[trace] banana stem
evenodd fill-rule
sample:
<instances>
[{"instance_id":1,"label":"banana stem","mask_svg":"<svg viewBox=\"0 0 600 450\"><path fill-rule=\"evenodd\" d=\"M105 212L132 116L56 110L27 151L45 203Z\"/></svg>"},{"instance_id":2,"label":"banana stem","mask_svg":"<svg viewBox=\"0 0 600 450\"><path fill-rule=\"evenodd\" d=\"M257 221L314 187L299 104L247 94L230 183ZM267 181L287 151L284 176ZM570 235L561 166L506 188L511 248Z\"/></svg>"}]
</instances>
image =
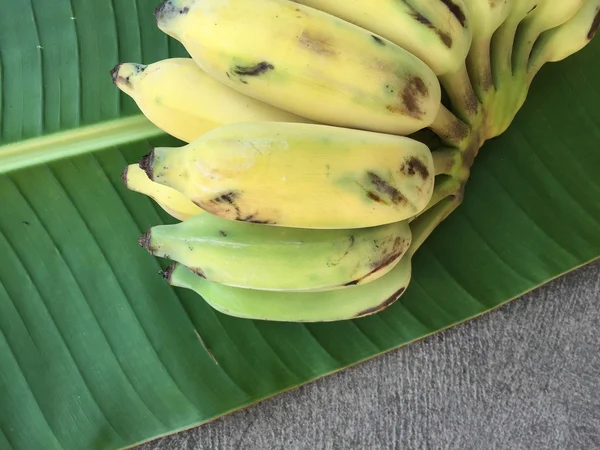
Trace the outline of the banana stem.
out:
<instances>
[{"instance_id":1,"label":"banana stem","mask_svg":"<svg viewBox=\"0 0 600 450\"><path fill-rule=\"evenodd\" d=\"M471 49L467 57L467 69L475 91L480 102L484 102L488 92L494 87L492 77L490 53L491 37L483 37L473 38Z\"/></svg>"},{"instance_id":2,"label":"banana stem","mask_svg":"<svg viewBox=\"0 0 600 450\"><path fill-rule=\"evenodd\" d=\"M473 124L473 119L479 112L481 105L474 90L465 64L464 62L456 72L445 74L439 77L440 81L447 93L454 109L457 113L459 118L466 123Z\"/></svg>"},{"instance_id":3,"label":"banana stem","mask_svg":"<svg viewBox=\"0 0 600 450\"><path fill-rule=\"evenodd\" d=\"M462 200L460 196L452 196L444 198L429 210L413 221L410 225L412 236L411 244L406 254L410 259L422 245L440 223L444 220L461 204Z\"/></svg>"},{"instance_id":4,"label":"banana stem","mask_svg":"<svg viewBox=\"0 0 600 450\"><path fill-rule=\"evenodd\" d=\"M450 111L443 105L441 105L440 109L432 124L428 127L441 138L444 143L454 147L460 147L462 142L469 136L471 130L469 126L460 120Z\"/></svg>"},{"instance_id":5,"label":"banana stem","mask_svg":"<svg viewBox=\"0 0 600 450\"><path fill-rule=\"evenodd\" d=\"M456 169L457 165L461 160L461 153L459 149L451 148L442 148L432 152L433 161L435 170L435 175L450 175L454 173Z\"/></svg>"}]
</instances>

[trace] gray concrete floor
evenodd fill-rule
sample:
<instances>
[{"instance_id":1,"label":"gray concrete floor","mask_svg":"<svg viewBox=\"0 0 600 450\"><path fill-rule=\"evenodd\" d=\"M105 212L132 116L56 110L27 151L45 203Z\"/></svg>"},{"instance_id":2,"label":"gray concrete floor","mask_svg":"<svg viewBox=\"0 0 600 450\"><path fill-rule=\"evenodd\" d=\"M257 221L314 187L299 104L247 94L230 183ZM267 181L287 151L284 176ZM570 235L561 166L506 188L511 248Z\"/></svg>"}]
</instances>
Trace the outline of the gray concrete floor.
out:
<instances>
[{"instance_id":1,"label":"gray concrete floor","mask_svg":"<svg viewBox=\"0 0 600 450\"><path fill-rule=\"evenodd\" d=\"M192 449L510 449L543 450L600 449L600 260L569 274L487 315L434 336L273 398L200 427L140 446L137 450Z\"/></svg>"}]
</instances>

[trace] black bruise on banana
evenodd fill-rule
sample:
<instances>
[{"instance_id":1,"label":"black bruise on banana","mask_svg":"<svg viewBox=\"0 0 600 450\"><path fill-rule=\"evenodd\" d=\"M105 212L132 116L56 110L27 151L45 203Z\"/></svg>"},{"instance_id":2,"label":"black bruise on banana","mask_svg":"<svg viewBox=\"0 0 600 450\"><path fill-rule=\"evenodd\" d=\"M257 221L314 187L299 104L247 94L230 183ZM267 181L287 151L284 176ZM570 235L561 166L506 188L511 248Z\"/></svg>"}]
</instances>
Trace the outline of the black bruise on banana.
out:
<instances>
[{"instance_id":1,"label":"black bruise on banana","mask_svg":"<svg viewBox=\"0 0 600 450\"><path fill-rule=\"evenodd\" d=\"M258 76L267 72L271 70L274 70L274 66L266 61L263 61L253 66L235 66L232 72L239 76Z\"/></svg>"},{"instance_id":2,"label":"black bruise on banana","mask_svg":"<svg viewBox=\"0 0 600 450\"><path fill-rule=\"evenodd\" d=\"M379 195L369 192L373 195L368 197L376 201L374 197L378 197L381 202L381 196L388 197L391 202L396 205L401 203L405 203L407 200L398 189L382 178L378 175L373 172L368 171L366 174L369 181L374 187L376 192L381 195Z\"/></svg>"},{"instance_id":3,"label":"black bruise on banana","mask_svg":"<svg viewBox=\"0 0 600 450\"><path fill-rule=\"evenodd\" d=\"M354 318L359 318L368 315L379 312L386 308L392 304L403 294L407 287L402 287L380 304L374 307L369 308L362 311L357 314Z\"/></svg>"},{"instance_id":4,"label":"black bruise on banana","mask_svg":"<svg viewBox=\"0 0 600 450\"><path fill-rule=\"evenodd\" d=\"M261 219L255 214L243 215L237 203L241 193L234 191L229 191L211 199L206 202L202 201L197 203L198 206L208 212L221 217L232 219L238 221L260 224L268 224L275 225L276 221Z\"/></svg>"},{"instance_id":5,"label":"black bruise on banana","mask_svg":"<svg viewBox=\"0 0 600 450\"><path fill-rule=\"evenodd\" d=\"M218 196L211 199L206 202L202 201L198 206L205 210L218 216L231 218L232 216L237 219L239 218L241 213L236 201L239 197L239 193L232 191L224 192ZM236 211L233 215L229 213Z\"/></svg>"},{"instance_id":6,"label":"black bruise on banana","mask_svg":"<svg viewBox=\"0 0 600 450\"><path fill-rule=\"evenodd\" d=\"M464 12L462 10L459 5L455 4L452 0L440 0L450 11L459 22L464 29L466 26L466 16Z\"/></svg>"},{"instance_id":7,"label":"black bruise on banana","mask_svg":"<svg viewBox=\"0 0 600 450\"><path fill-rule=\"evenodd\" d=\"M404 254L408 246L408 241L398 236L394 240L393 246L389 253L378 260L371 264L371 271L360 278L344 284L344 286L349 286L356 285L366 278L390 265ZM375 243L376 248L379 248L379 244Z\"/></svg>"},{"instance_id":8,"label":"black bruise on banana","mask_svg":"<svg viewBox=\"0 0 600 450\"><path fill-rule=\"evenodd\" d=\"M411 157L404 161L406 162L400 167L401 172L411 176L415 175L417 172L423 180L427 180L430 176L430 172L422 161L415 157Z\"/></svg>"},{"instance_id":9,"label":"black bruise on banana","mask_svg":"<svg viewBox=\"0 0 600 450\"><path fill-rule=\"evenodd\" d=\"M382 46L384 46L386 45L384 41L380 38L378 36L372 35L371 36L376 43Z\"/></svg>"},{"instance_id":10,"label":"black bruise on banana","mask_svg":"<svg viewBox=\"0 0 600 450\"><path fill-rule=\"evenodd\" d=\"M440 30L431 23L428 19L418 12L415 11L411 16L420 23L426 26L435 32L447 48L452 48L453 41L451 36L447 33Z\"/></svg>"},{"instance_id":11,"label":"black bruise on banana","mask_svg":"<svg viewBox=\"0 0 600 450\"><path fill-rule=\"evenodd\" d=\"M600 8L599 8L593 21L592 24L591 28L587 35L587 39L590 40L594 37L600 27Z\"/></svg>"}]
</instances>

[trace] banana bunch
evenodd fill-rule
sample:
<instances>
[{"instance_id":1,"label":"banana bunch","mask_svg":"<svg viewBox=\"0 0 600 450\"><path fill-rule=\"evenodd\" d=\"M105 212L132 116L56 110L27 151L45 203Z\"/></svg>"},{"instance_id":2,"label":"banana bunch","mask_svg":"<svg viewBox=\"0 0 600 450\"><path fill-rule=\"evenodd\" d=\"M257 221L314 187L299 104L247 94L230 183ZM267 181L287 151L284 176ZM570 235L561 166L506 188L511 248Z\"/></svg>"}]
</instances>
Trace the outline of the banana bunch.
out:
<instances>
[{"instance_id":1,"label":"banana bunch","mask_svg":"<svg viewBox=\"0 0 600 450\"><path fill-rule=\"evenodd\" d=\"M150 197L179 223L151 227L138 241L152 255L175 262L161 273L171 285L195 291L217 311L250 319L305 322L344 320L369 315L385 309L407 290L411 276L411 258L433 230L461 204L472 163L484 141L504 132L523 103L533 79L544 64L566 58L587 45L600 25L600 0L374 0L370 2L322 0L166 0L154 11L157 27L183 45L190 57L168 59L147 64L119 63L110 73L115 86L133 99L143 114L160 129L184 142L181 146L154 148L137 163L126 166L122 178L127 188Z\"/></svg>"}]
</instances>

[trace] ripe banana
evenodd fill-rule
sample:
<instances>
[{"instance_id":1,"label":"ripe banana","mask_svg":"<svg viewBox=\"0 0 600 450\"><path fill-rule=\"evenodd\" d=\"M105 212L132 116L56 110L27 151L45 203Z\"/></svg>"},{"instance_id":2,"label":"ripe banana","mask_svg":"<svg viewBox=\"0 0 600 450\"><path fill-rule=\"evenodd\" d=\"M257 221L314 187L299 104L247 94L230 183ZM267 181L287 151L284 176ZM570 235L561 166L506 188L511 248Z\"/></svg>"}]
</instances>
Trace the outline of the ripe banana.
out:
<instances>
[{"instance_id":1,"label":"ripe banana","mask_svg":"<svg viewBox=\"0 0 600 450\"><path fill-rule=\"evenodd\" d=\"M467 56L471 42L471 26L466 16L466 8L462 0L445 1L439 0L416 0L409 2L398 2L387 0L372 0L368 2L361 0L296 0L296 2L321 10L357 25L387 39L410 52L426 63L437 76L458 71Z\"/></svg>"},{"instance_id":2,"label":"ripe banana","mask_svg":"<svg viewBox=\"0 0 600 450\"><path fill-rule=\"evenodd\" d=\"M151 253L183 264L194 272L211 281L235 287L268 290L300 291L330 289L367 283L389 271L405 253L411 243L411 231L406 221L374 227L353 229L322 230L267 226L259 224L236 222L209 214L202 214L175 225L163 225L152 227L140 238L139 243Z\"/></svg>"},{"instance_id":3,"label":"ripe banana","mask_svg":"<svg viewBox=\"0 0 600 450\"><path fill-rule=\"evenodd\" d=\"M425 208L433 193L435 170L431 153L424 144L406 137L321 125L267 122L247 122L225 125L207 133L195 141L181 148L156 148L142 159L140 165L152 180L176 189L203 209L216 215L233 220L302 228L360 228L402 221L415 215Z\"/></svg>"},{"instance_id":4,"label":"ripe banana","mask_svg":"<svg viewBox=\"0 0 600 450\"><path fill-rule=\"evenodd\" d=\"M262 121L311 122L305 119L244 95L220 83L201 70L191 58L175 58L159 61L149 65L126 63L119 64L110 73L116 86L132 98L147 118L166 133L186 142L191 142L206 132L223 124L241 121Z\"/></svg>"},{"instance_id":5,"label":"ripe banana","mask_svg":"<svg viewBox=\"0 0 600 450\"><path fill-rule=\"evenodd\" d=\"M222 83L245 94L301 116L325 124L389 133L406 135L441 121L437 114L448 114L441 106L441 89L435 74L425 63L409 52L382 37L321 11L286 0L261 0L259 5L253 0L166 0L155 12L158 28L180 41L201 68Z\"/></svg>"},{"instance_id":6,"label":"ripe banana","mask_svg":"<svg viewBox=\"0 0 600 450\"><path fill-rule=\"evenodd\" d=\"M182 265L174 264L164 271L163 275L171 285L192 290L200 295L215 309L225 314L242 318L259 320L305 322L328 322L363 317L381 311L396 301L405 291L409 284L411 276L411 258L403 257L391 271L378 279L369 283L335 290L312 292L281 292L247 289L228 286L212 282L197 275Z\"/></svg>"},{"instance_id":7,"label":"ripe banana","mask_svg":"<svg viewBox=\"0 0 600 450\"><path fill-rule=\"evenodd\" d=\"M204 211L196 205L178 191L150 180L142 169L137 164L133 164L126 167L122 175L125 186L129 189L147 195L153 199L169 214L173 217L182 221L199 214Z\"/></svg>"}]
</instances>

